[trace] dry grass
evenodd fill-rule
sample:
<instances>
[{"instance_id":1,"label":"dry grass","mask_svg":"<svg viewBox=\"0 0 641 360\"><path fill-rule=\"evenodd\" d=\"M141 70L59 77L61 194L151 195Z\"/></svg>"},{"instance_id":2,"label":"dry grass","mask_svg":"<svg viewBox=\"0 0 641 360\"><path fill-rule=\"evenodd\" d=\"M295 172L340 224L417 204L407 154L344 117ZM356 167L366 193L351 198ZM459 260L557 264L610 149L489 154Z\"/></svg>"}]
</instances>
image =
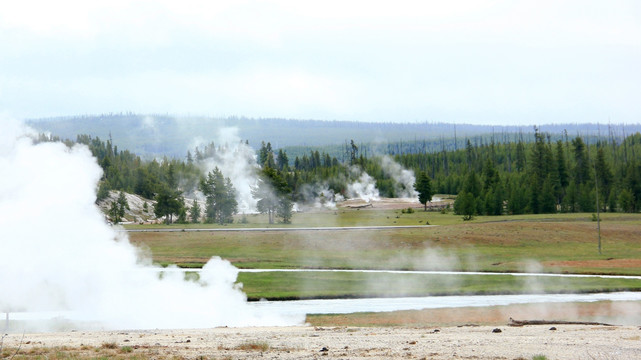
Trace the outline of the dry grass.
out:
<instances>
[{"instance_id":1,"label":"dry grass","mask_svg":"<svg viewBox=\"0 0 641 360\"><path fill-rule=\"evenodd\" d=\"M140 360L155 359L166 360L183 359L183 357L179 357L170 353L162 351L161 347L153 348L149 347L141 348L127 347L117 348L111 348L111 343L107 343L108 347L101 346L97 347L90 347L85 345L77 347L35 347L18 351L14 348L5 348L0 355L0 359L11 359L15 360L36 359L67 360L73 359L77 360L92 359Z\"/></svg>"},{"instance_id":2,"label":"dry grass","mask_svg":"<svg viewBox=\"0 0 641 360\"><path fill-rule=\"evenodd\" d=\"M118 345L114 342L110 342L108 343L103 343L101 346L101 348L106 349L117 349L118 347Z\"/></svg>"},{"instance_id":3,"label":"dry grass","mask_svg":"<svg viewBox=\"0 0 641 360\"><path fill-rule=\"evenodd\" d=\"M264 342L246 342L234 347L235 350L252 351L256 351L265 352L271 349L271 347L268 343Z\"/></svg>"},{"instance_id":4,"label":"dry grass","mask_svg":"<svg viewBox=\"0 0 641 360\"><path fill-rule=\"evenodd\" d=\"M597 253L596 225L590 221L546 221L516 220L510 221L458 224L414 229L397 229L349 231L243 232L218 232L131 233L132 242L149 248L156 263L203 264L213 256L220 256L230 260L236 266L247 268L298 268L311 266L325 268L391 268L390 260L401 255L405 259L420 256L428 249L441 249L461 259L460 270L507 271L524 271L525 258L535 260L558 271L571 272L641 274L641 250L635 240L641 237L641 227L634 221L627 222L615 221L602 223L603 255ZM416 267L415 262L410 261L406 263L398 262L394 265L398 268ZM474 258L474 263L468 263L468 258Z\"/></svg>"}]
</instances>

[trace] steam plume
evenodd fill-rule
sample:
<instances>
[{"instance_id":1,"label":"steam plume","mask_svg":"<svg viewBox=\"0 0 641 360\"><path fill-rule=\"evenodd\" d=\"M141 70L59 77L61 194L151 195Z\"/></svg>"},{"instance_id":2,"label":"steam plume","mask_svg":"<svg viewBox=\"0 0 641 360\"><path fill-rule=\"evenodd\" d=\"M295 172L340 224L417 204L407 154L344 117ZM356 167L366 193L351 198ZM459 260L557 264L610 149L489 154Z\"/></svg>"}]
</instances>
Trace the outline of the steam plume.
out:
<instances>
[{"instance_id":1,"label":"steam plume","mask_svg":"<svg viewBox=\"0 0 641 360\"><path fill-rule=\"evenodd\" d=\"M335 194L333 190L329 188L328 183L322 183L320 184L317 183L313 184L304 184L299 191L300 200L296 205L298 209L332 209L332 210L336 209L336 202L344 200L341 194Z\"/></svg>"},{"instance_id":2,"label":"steam plume","mask_svg":"<svg viewBox=\"0 0 641 360\"><path fill-rule=\"evenodd\" d=\"M418 197L418 193L414 188L414 186L416 179L413 171L404 168L389 156L386 155L381 158L381 166L385 174L394 180L394 189L396 197L416 199Z\"/></svg>"},{"instance_id":3,"label":"steam plume","mask_svg":"<svg viewBox=\"0 0 641 360\"><path fill-rule=\"evenodd\" d=\"M379 191L376 187L376 180L367 173L356 166L352 166L350 169L350 175L357 180L348 184L346 192L348 197L360 199L368 202L380 199Z\"/></svg>"},{"instance_id":4,"label":"steam plume","mask_svg":"<svg viewBox=\"0 0 641 360\"><path fill-rule=\"evenodd\" d=\"M238 209L240 213L251 213L256 212L256 200L252 197L251 189L256 186L258 181L257 172L258 166L254 150L243 142L238 135L238 128L232 127L227 127L219 130L217 142L219 146L217 150L212 156L205 158L202 162L205 172L207 173L218 167L225 177L229 177L236 190L236 199L238 203Z\"/></svg>"},{"instance_id":5,"label":"steam plume","mask_svg":"<svg viewBox=\"0 0 641 360\"><path fill-rule=\"evenodd\" d=\"M267 312L249 306L239 286L234 285L238 271L228 262L215 257L205 265L199 282L188 282L179 274L166 273L162 280L158 275L159 269L151 266L149 258L129 243L127 237L105 224L104 217L94 203L97 183L103 173L86 146L67 147L61 143L43 143L35 145L29 137L31 131L16 121L9 121L0 135L0 231L0 312L37 311L72 311L75 319L79 318L87 321L73 327L89 327L108 328L191 328L220 326L275 325L289 325L303 322L302 314L293 318Z\"/></svg>"}]
</instances>

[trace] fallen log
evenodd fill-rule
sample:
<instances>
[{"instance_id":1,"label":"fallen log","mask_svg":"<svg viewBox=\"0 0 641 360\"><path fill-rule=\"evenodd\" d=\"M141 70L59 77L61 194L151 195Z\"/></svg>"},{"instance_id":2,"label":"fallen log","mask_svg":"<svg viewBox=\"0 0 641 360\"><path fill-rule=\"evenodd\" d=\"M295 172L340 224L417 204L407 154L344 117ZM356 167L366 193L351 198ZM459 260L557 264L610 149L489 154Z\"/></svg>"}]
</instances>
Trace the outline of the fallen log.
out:
<instances>
[{"instance_id":1,"label":"fallen log","mask_svg":"<svg viewBox=\"0 0 641 360\"><path fill-rule=\"evenodd\" d=\"M358 209L370 207L373 207L373 204L369 203L368 204L358 205L349 205L346 207L353 209Z\"/></svg>"},{"instance_id":2,"label":"fallen log","mask_svg":"<svg viewBox=\"0 0 641 360\"><path fill-rule=\"evenodd\" d=\"M546 320L515 320L510 317L507 326L518 327L529 325L581 325L604 326L617 326L617 325L595 322L566 321Z\"/></svg>"}]
</instances>

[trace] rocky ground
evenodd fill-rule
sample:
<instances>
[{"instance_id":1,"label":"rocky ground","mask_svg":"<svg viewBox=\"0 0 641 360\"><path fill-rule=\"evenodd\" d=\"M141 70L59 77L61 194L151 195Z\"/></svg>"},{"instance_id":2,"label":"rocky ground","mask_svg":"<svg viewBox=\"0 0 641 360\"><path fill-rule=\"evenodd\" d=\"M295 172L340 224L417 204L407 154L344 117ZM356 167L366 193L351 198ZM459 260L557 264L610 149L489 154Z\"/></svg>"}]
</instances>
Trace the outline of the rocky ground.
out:
<instances>
[{"instance_id":1,"label":"rocky ground","mask_svg":"<svg viewBox=\"0 0 641 360\"><path fill-rule=\"evenodd\" d=\"M20 355L48 357L51 352L58 357L63 356L85 358L102 357L240 359L311 359L316 358L377 359L532 359L542 355L547 359L641 359L641 331L638 327L557 325L555 330L548 326L540 326L512 327L475 326L410 328L406 327L365 328L361 327L314 327L308 326L290 327L222 328L187 330L80 332L27 334L11 334L4 338L4 357L10 357L13 350L20 346Z\"/></svg>"}]
</instances>

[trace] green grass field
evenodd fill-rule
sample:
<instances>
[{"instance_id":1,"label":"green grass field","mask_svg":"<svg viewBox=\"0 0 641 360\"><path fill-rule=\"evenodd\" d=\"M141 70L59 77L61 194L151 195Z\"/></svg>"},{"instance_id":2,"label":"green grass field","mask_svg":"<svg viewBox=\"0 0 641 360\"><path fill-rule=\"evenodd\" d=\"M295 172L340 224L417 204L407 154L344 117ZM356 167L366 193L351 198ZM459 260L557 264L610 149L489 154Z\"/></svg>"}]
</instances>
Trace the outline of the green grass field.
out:
<instances>
[{"instance_id":1,"label":"green grass field","mask_svg":"<svg viewBox=\"0 0 641 360\"><path fill-rule=\"evenodd\" d=\"M305 272L299 273L267 272L265 273L239 273L239 280L251 300L258 300L262 298L273 300L317 298L385 297L459 295L499 294L548 293L583 292L632 290L641 291L641 280L629 279L578 278L528 277L517 277L509 275L452 275L361 273Z\"/></svg>"},{"instance_id":2,"label":"green grass field","mask_svg":"<svg viewBox=\"0 0 641 360\"><path fill-rule=\"evenodd\" d=\"M596 223L592 221L592 214L560 214L482 217L466 223L457 215L418 211L405 215L399 210L355 209L341 209L336 211L295 214L292 227L387 225L419 225L428 223L440 226L403 229L363 230L328 230L268 231L164 232L130 233L132 242L150 250L155 262L190 267L200 267L213 256L221 256L240 268L398 269L403 270L451 270L497 272L554 272L641 275L641 214L603 214L601 228L603 252L598 254ZM466 293L511 293L532 291L507 277L468 277L464 279L436 280L427 276L336 273L241 273L239 280L250 298L287 298L414 295ZM566 291L591 291L641 288L640 280L565 279L562 285L545 280L538 290L551 292ZM266 227L261 215L249 215L246 227Z\"/></svg>"}]
</instances>

